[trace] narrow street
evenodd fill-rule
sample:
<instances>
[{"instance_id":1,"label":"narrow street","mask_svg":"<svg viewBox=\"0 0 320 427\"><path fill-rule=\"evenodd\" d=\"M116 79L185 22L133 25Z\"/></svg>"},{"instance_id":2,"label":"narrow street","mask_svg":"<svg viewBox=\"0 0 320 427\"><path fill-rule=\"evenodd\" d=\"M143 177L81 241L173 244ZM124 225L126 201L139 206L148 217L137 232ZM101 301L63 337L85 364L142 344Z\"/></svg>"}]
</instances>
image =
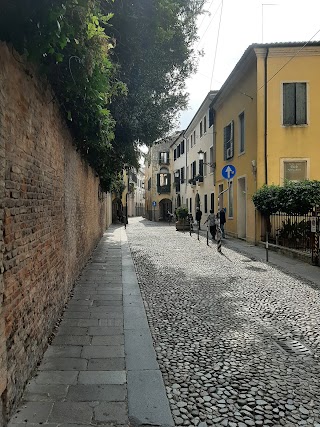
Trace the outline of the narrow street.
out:
<instances>
[{"instance_id":1,"label":"narrow street","mask_svg":"<svg viewBox=\"0 0 320 427\"><path fill-rule=\"evenodd\" d=\"M224 247L222 255L218 254L215 245L207 246L205 237L190 236L188 232L177 232L173 225L155 223L139 218L130 218L127 230L128 239L136 270L160 368L162 372L175 425L194 425L199 426L214 425L235 427L256 426L309 426L320 427L320 396L319 377L320 335L319 322L320 304L317 284L295 278L271 266Z\"/></svg>"}]
</instances>

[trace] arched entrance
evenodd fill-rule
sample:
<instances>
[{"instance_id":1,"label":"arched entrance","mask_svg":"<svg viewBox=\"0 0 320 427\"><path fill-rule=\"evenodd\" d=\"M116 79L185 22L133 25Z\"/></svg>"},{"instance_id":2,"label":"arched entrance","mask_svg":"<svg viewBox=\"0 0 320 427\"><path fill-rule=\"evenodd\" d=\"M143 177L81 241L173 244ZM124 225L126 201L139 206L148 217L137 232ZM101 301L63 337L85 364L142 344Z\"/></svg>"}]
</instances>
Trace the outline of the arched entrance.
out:
<instances>
[{"instance_id":1,"label":"arched entrance","mask_svg":"<svg viewBox=\"0 0 320 427\"><path fill-rule=\"evenodd\" d=\"M169 199L162 199L159 203L159 220L166 221L167 219L167 215L168 209L171 213L172 211L172 201Z\"/></svg>"}]
</instances>

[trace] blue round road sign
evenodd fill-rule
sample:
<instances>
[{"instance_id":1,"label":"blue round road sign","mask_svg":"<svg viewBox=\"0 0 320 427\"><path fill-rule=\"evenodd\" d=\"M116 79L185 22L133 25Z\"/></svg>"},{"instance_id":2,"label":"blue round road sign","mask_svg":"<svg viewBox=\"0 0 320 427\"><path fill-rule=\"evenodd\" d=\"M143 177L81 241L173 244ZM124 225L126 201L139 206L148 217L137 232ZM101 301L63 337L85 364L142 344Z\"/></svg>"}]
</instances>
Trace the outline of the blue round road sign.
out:
<instances>
[{"instance_id":1,"label":"blue round road sign","mask_svg":"<svg viewBox=\"0 0 320 427\"><path fill-rule=\"evenodd\" d=\"M157 203L155 202L157 201L153 201L152 204L153 207L155 207Z\"/></svg>"},{"instance_id":2,"label":"blue round road sign","mask_svg":"<svg viewBox=\"0 0 320 427\"><path fill-rule=\"evenodd\" d=\"M229 165L224 166L221 173L222 173L222 177L228 180L232 179L236 174L236 169L233 165L229 164Z\"/></svg>"}]
</instances>

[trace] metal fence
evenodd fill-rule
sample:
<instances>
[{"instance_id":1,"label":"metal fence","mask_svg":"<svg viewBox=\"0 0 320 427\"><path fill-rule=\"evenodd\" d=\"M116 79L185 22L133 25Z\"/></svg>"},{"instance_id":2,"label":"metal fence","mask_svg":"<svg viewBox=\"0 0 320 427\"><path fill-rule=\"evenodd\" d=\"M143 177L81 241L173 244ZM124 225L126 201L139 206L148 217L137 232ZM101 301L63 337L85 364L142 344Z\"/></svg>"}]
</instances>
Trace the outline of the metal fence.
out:
<instances>
[{"instance_id":1,"label":"metal fence","mask_svg":"<svg viewBox=\"0 0 320 427\"><path fill-rule=\"evenodd\" d=\"M311 212L305 215L290 215L282 213L277 213L270 216L271 228L269 239L270 243L304 252L311 253L313 246L313 237L311 231L311 218L317 216L317 231L320 227L320 218L315 212Z\"/></svg>"}]
</instances>

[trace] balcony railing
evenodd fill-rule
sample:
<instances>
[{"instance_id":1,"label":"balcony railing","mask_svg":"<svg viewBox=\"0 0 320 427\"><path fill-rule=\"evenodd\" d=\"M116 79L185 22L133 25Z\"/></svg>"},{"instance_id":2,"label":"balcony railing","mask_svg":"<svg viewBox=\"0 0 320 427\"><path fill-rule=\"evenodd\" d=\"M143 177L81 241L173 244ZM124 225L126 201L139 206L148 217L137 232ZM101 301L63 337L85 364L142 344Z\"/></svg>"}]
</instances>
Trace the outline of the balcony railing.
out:
<instances>
[{"instance_id":1,"label":"balcony railing","mask_svg":"<svg viewBox=\"0 0 320 427\"><path fill-rule=\"evenodd\" d=\"M158 194L162 194L169 193L171 192L170 185L166 185L162 186L158 186L157 189Z\"/></svg>"}]
</instances>

